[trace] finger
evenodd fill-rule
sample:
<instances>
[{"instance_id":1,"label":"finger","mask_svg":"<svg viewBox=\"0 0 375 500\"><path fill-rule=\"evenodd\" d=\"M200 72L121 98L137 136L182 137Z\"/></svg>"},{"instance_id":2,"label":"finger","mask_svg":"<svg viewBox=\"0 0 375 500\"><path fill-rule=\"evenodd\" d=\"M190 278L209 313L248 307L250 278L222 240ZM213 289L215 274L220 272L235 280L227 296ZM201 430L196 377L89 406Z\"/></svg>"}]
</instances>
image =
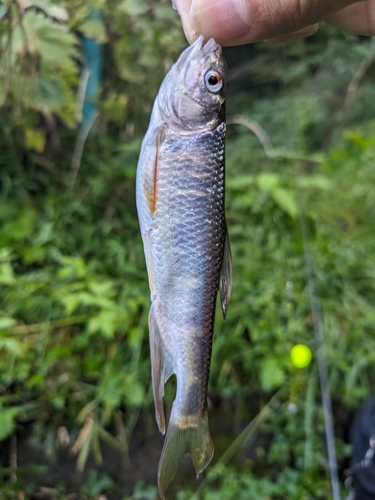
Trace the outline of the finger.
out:
<instances>
[{"instance_id":1,"label":"finger","mask_svg":"<svg viewBox=\"0 0 375 500\"><path fill-rule=\"evenodd\" d=\"M192 23L190 16L190 12L192 0L172 0L173 8L177 11L180 16L183 29L186 37L189 43L193 43L200 34L201 33L197 32Z\"/></svg>"},{"instance_id":2,"label":"finger","mask_svg":"<svg viewBox=\"0 0 375 500\"><path fill-rule=\"evenodd\" d=\"M375 0L367 0L350 6L328 17L326 21L330 24L340 29L364 36L375 36Z\"/></svg>"},{"instance_id":3,"label":"finger","mask_svg":"<svg viewBox=\"0 0 375 500\"><path fill-rule=\"evenodd\" d=\"M292 33L285 35L280 36L265 40L264 41L268 43L281 43L288 42L294 40L311 36L316 33L320 26L320 22L315 24L307 27Z\"/></svg>"},{"instance_id":4,"label":"finger","mask_svg":"<svg viewBox=\"0 0 375 500\"><path fill-rule=\"evenodd\" d=\"M194 41L198 35L203 34L207 37L213 37L223 45L237 45L276 37L292 33L319 22L329 15L355 2L355 0L225 0L175 0L174 4L181 16L186 36L190 42Z\"/></svg>"}]
</instances>

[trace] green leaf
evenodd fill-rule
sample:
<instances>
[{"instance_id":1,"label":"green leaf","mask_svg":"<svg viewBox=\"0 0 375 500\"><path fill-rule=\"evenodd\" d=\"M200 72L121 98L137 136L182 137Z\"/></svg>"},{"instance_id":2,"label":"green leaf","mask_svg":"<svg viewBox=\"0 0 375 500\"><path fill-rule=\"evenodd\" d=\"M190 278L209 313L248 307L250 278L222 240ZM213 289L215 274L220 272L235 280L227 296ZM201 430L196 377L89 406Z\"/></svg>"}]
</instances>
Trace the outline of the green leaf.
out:
<instances>
[{"instance_id":1,"label":"green leaf","mask_svg":"<svg viewBox=\"0 0 375 500\"><path fill-rule=\"evenodd\" d=\"M23 240L31 234L34 228L35 214L34 210L30 209L24 209L18 216L14 218L9 222L4 225L0 230L0 242L2 240L6 242L18 241Z\"/></svg>"},{"instance_id":2,"label":"green leaf","mask_svg":"<svg viewBox=\"0 0 375 500\"><path fill-rule=\"evenodd\" d=\"M0 317L0 330L5 330L11 328L17 324L17 322L14 318L8 317Z\"/></svg>"},{"instance_id":3,"label":"green leaf","mask_svg":"<svg viewBox=\"0 0 375 500\"><path fill-rule=\"evenodd\" d=\"M280 387L286 379L286 375L280 363L277 358L270 356L264 359L261 364L260 377L261 386L265 391L269 391L276 388Z\"/></svg>"},{"instance_id":4,"label":"green leaf","mask_svg":"<svg viewBox=\"0 0 375 500\"><path fill-rule=\"evenodd\" d=\"M143 0L124 0L119 4L119 9L122 10L128 14L132 16L137 16L146 13L149 9L149 5Z\"/></svg>"},{"instance_id":5,"label":"green leaf","mask_svg":"<svg viewBox=\"0 0 375 500\"><path fill-rule=\"evenodd\" d=\"M22 344L17 340L11 337L0 337L0 351L3 350L14 356L19 357L23 356L25 350L23 344Z\"/></svg>"},{"instance_id":6,"label":"green leaf","mask_svg":"<svg viewBox=\"0 0 375 500\"><path fill-rule=\"evenodd\" d=\"M57 5L48 0L22 0L22 8L24 9L32 7L36 8L42 11L50 17L55 19L61 22L66 22L68 19L68 14L65 8Z\"/></svg>"},{"instance_id":7,"label":"green leaf","mask_svg":"<svg viewBox=\"0 0 375 500\"><path fill-rule=\"evenodd\" d=\"M27 43L29 53L37 53L42 58L42 62L48 63L55 67L67 67L73 64L73 57L77 56L76 48L77 40L73 33L69 31L68 26L54 22L51 18L47 17L43 13L28 10L23 17L23 28L28 41L25 42L22 31L20 38L24 43Z\"/></svg>"},{"instance_id":8,"label":"green leaf","mask_svg":"<svg viewBox=\"0 0 375 500\"><path fill-rule=\"evenodd\" d=\"M46 141L45 132L41 130L26 128L25 131L25 144L27 149L34 150L40 153L44 151Z\"/></svg>"},{"instance_id":9,"label":"green leaf","mask_svg":"<svg viewBox=\"0 0 375 500\"><path fill-rule=\"evenodd\" d=\"M87 37L96 40L97 43L101 44L106 43L107 39L104 25L102 21L91 19L87 19L80 25L79 30Z\"/></svg>"},{"instance_id":10,"label":"green leaf","mask_svg":"<svg viewBox=\"0 0 375 500\"><path fill-rule=\"evenodd\" d=\"M107 298L113 296L113 291L114 283L111 281L104 281L92 280L89 284L89 288L91 292L95 295L100 297L102 296L106 296Z\"/></svg>"},{"instance_id":11,"label":"green leaf","mask_svg":"<svg viewBox=\"0 0 375 500\"><path fill-rule=\"evenodd\" d=\"M256 179L257 184L260 190L269 193L275 190L275 188L279 185L281 181L281 177L279 174L273 173L262 173L257 176Z\"/></svg>"},{"instance_id":12,"label":"green leaf","mask_svg":"<svg viewBox=\"0 0 375 500\"><path fill-rule=\"evenodd\" d=\"M5 408L0 406L0 442L12 435L15 430L16 424L16 417L24 410L20 407L13 407Z\"/></svg>"},{"instance_id":13,"label":"green leaf","mask_svg":"<svg viewBox=\"0 0 375 500\"><path fill-rule=\"evenodd\" d=\"M101 333L105 338L109 339L113 337L116 331L117 326L117 322L116 320L118 316L116 311L104 310L89 320L87 327L87 331L92 334L95 333Z\"/></svg>"},{"instance_id":14,"label":"green leaf","mask_svg":"<svg viewBox=\"0 0 375 500\"><path fill-rule=\"evenodd\" d=\"M66 314L69 316L78 308L81 303L82 303L80 294L68 294L63 297L62 297L61 301L64 305Z\"/></svg>"},{"instance_id":15,"label":"green leaf","mask_svg":"<svg viewBox=\"0 0 375 500\"><path fill-rule=\"evenodd\" d=\"M312 176L301 176L297 178L297 183L299 187L306 188L314 188L326 191L332 190L332 181L328 177L321 175L314 175Z\"/></svg>"},{"instance_id":16,"label":"green leaf","mask_svg":"<svg viewBox=\"0 0 375 500\"><path fill-rule=\"evenodd\" d=\"M226 187L229 189L238 189L242 190L254 185L256 179L259 181L259 176L256 178L255 176L251 175L238 175L228 178L228 179L226 183Z\"/></svg>"},{"instance_id":17,"label":"green leaf","mask_svg":"<svg viewBox=\"0 0 375 500\"><path fill-rule=\"evenodd\" d=\"M0 284L7 285L14 285L16 282L16 280L13 273L13 269L11 263L7 262L5 262L0 264Z\"/></svg>"},{"instance_id":18,"label":"green leaf","mask_svg":"<svg viewBox=\"0 0 375 500\"><path fill-rule=\"evenodd\" d=\"M144 389L142 385L138 382L134 382L128 386L124 394L126 400L130 405L134 406L138 406L142 405L144 398Z\"/></svg>"},{"instance_id":19,"label":"green leaf","mask_svg":"<svg viewBox=\"0 0 375 500\"><path fill-rule=\"evenodd\" d=\"M291 190L284 188L278 187L272 190L270 194L273 199L279 206L282 210L294 218L298 216L298 206L295 198L295 194Z\"/></svg>"},{"instance_id":20,"label":"green leaf","mask_svg":"<svg viewBox=\"0 0 375 500\"><path fill-rule=\"evenodd\" d=\"M85 262L82 257L75 257L65 256L62 260L62 265L59 271L59 277L63 279L83 278L87 275L87 270Z\"/></svg>"}]
</instances>

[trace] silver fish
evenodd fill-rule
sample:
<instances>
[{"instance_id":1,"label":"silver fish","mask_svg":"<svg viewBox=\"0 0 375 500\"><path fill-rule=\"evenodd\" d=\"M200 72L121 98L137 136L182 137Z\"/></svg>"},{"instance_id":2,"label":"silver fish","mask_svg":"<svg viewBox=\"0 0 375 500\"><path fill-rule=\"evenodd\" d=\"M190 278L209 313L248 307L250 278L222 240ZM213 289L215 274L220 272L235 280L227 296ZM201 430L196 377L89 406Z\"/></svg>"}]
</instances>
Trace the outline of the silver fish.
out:
<instances>
[{"instance_id":1,"label":"silver fish","mask_svg":"<svg viewBox=\"0 0 375 500\"><path fill-rule=\"evenodd\" d=\"M191 455L197 475L205 469L213 456L213 444L209 432L207 412L207 393L217 292L220 290L222 310L225 317L232 286L231 258L224 209L225 79L221 48L212 38L206 44L202 35L195 43L184 51L165 78L155 101L148 130L143 141L137 171L137 206L146 260L152 303L149 316L149 327L153 390L157 422L161 433L165 433L165 417L163 404L164 384L173 373L177 378L177 389L158 469L159 494L164 500L167 487L186 453Z\"/></svg>"}]
</instances>

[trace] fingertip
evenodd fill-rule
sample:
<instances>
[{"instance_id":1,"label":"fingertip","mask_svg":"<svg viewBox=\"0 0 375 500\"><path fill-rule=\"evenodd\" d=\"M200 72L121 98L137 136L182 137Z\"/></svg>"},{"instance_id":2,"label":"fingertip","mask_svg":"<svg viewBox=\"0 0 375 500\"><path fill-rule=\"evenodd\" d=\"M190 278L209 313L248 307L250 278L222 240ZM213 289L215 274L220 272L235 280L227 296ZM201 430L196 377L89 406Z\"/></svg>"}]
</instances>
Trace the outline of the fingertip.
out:
<instances>
[{"instance_id":1,"label":"fingertip","mask_svg":"<svg viewBox=\"0 0 375 500\"><path fill-rule=\"evenodd\" d=\"M298 8L299 2L292 0L286 0L282 2L278 0L173 0L174 6L179 12L186 37L191 44L201 34L208 38L212 37L223 46L238 45L264 40L285 41L312 35L314 31L310 26L323 20L340 28L360 34L375 35L375 1L343 0L336 0L332 3L325 0L316 0L303 2L305 9ZM340 5L347 8L340 11ZM351 3L356 4L347 7Z\"/></svg>"},{"instance_id":2,"label":"fingertip","mask_svg":"<svg viewBox=\"0 0 375 500\"><path fill-rule=\"evenodd\" d=\"M172 4L173 8L177 11L181 19L182 26L186 37L189 43L193 43L199 35L200 33L196 32L193 25L189 14L192 4L192 0L172 0Z\"/></svg>"},{"instance_id":3,"label":"fingertip","mask_svg":"<svg viewBox=\"0 0 375 500\"><path fill-rule=\"evenodd\" d=\"M185 14L187 15L181 16L181 18L182 26L186 37L187 39L190 44L194 43L195 41L201 33L199 30L198 32L196 28L193 24L189 15L190 14Z\"/></svg>"},{"instance_id":4,"label":"fingertip","mask_svg":"<svg viewBox=\"0 0 375 500\"><path fill-rule=\"evenodd\" d=\"M340 29L364 36L375 36L375 2L360 2L349 6L339 11L325 19L326 22Z\"/></svg>"},{"instance_id":5,"label":"fingertip","mask_svg":"<svg viewBox=\"0 0 375 500\"><path fill-rule=\"evenodd\" d=\"M252 26L247 6L246 0L192 0L189 12L189 21L185 20L189 35L195 37L202 33L207 38L213 37L217 42L227 46L232 40L242 36L246 36L251 30Z\"/></svg>"}]
</instances>

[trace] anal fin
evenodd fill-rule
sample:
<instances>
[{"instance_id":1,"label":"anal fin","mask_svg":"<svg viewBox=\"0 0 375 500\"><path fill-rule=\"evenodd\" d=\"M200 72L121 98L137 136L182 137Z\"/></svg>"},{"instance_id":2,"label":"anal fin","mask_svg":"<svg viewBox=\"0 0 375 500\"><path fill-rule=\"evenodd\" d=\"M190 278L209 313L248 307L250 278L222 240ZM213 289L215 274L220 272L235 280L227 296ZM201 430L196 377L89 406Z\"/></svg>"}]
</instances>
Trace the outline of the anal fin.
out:
<instances>
[{"instance_id":1,"label":"anal fin","mask_svg":"<svg viewBox=\"0 0 375 500\"><path fill-rule=\"evenodd\" d=\"M164 385L173 372L173 367L170 359L169 360L162 341L156 315L156 303L154 302L151 307L149 317L149 328L150 350L152 377L153 392L156 418L159 429L162 434L165 434L165 417L163 401L164 391Z\"/></svg>"},{"instance_id":2,"label":"anal fin","mask_svg":"<svg viewBox=\"0 0 375 500\"><path fill-rule=\"evenodd\" d=\"M219 287L221 303L222 310L224 319L226 318L226 313L231 294L232 288L232 259L229 238L228 232L226 232L226 236L225 240L223 261L219 281Z\"/></svg>"}]
</instances>

